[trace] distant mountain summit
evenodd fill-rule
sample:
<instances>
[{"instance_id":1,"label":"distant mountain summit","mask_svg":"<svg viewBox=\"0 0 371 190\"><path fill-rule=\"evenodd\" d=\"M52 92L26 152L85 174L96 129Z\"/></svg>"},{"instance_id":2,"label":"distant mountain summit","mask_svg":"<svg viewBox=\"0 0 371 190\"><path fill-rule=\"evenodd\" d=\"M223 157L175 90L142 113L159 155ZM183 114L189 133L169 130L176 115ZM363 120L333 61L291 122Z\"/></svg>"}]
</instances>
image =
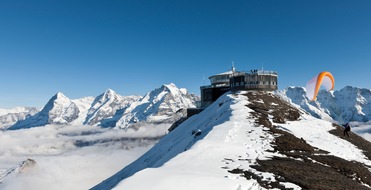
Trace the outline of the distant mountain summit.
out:
<instances>
[{"instance_id":1,"label":"distant mountain summit","mask_svg":"<svg viewBox=\"0 0 371 190\"><path fill-rule=\"evenodd\" d=\"M101 120L111 117L116 113L116 111L124 108L128 106L132 103L136 101L140 98L142 97L138 96L128 96L124 97L117 94L117 93L110 89L107 90L107 91L95 98L95 99L87 113L86 119L83 124L92 125L98 124Z\"/></svg>"},{"instance_id":2,"label":"distant mountain summit","mask_svg":"<svg viewBox=\"0 0 371 190\"><path fill-rule=\"evenodd\" d=\"M18 121L13 125L8 125L7 129L12 130L42 126L50 124L63 124L86 125L95 125L105 127L110 127L125 128L132 127L136 128L143 124L155 124L166 123L170 124L186 114L186 108L195 107L196 103L200 98L193 94L189 94L185 88L178 89L173 83L167 85L163 85L159 88L147 93L144 97L140 96L122 96L110 89L107 90L102 94L96 97L87 97L75 100L71 100L63 94L59 92L51 98L41 111L27 116L29 117L20 117ZM0 116L0 122L2 117L5 122L10 116Z\"/></svg>"},{"instance_id":3,"label":"distant mountain summit","mask_svg":"<svg viewBox=\"0 0 371 190\"><path fill-rule=\"evenodd\" d=\"M122 113L116 125L121 128L125 128L133 124L138 123L144 122L155 123L163 123L165 122L170 123L174 122L186 114L186 108L195 107L196 103L199 99L199 97L193 94L189 94L185 88L178 89L173 83L167 85L163 85L159 88L156 89L148 93L138 101L132 104L128 107L121 111Z\"/></svg>"},{"instance_id":4,"label":"distant mountain summit","mask_svg":"<svg viewBox=\"0 0 371 190\"><path fill-rule=\"evenodd\" d=\"M71 122L77 118L79 114L79 107L63 94L59 92L51 98L41 111L34 115L19 121L8 129L12 130L24 128L30 128L38 126L43 126L49 124L66 124Z\"/></svg>"}]
</instances>

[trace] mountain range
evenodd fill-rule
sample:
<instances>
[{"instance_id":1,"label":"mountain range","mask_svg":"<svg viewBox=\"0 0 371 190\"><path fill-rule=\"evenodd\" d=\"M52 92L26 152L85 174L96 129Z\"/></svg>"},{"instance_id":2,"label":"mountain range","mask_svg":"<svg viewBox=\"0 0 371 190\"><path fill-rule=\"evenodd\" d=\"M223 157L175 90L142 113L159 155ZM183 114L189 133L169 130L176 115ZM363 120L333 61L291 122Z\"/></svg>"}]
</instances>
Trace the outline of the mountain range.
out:
<instances>
[{"instance_id":1,"label":"mountain range","mask_svg":"<svg viewBox=\"0 0 371 190\"><path fill-rule=\"evenodd\" d=\"M53 96L42 109L18 107L10 110L0 109L0 129L7 129L11 130L41 126L50 124L96 125L106 127L127 128L130 126L136 128L146 123L158 124L159 123L171 123L186 115L186 108L195 107L200 98L196 95L188 93L186 89L182 88L178 88L173 84L168 84L149 92L143 96L122 96L109 89L102 94L96 97L88 97L72 100L67 97L60 92ZM353 121L365 122L371 120L371 90L348 86L340 90L329 92L324 90L320 91L317 97L317 101L309 101L306 95L305 87L289 87L283 90L275 91L277 95L303 109L313 116L319 118L326 120L332 120L342 123Z\"/></svg>"},{"instance_id":2,"label":"mountain range","mask_svg":"<svg viewBox=\"0 0 371 190\"><path fill-rule=\"evenodd\" d=\"M34 108L28 108L18 109L18 112L8 113L2 109L3 115L0 115L0 128L10 130L20 129L44 126L50 124L94 125L104 127L112 127L121 128L136 127L145 124L172 123L180 118L185 116L186 112L186 108L195 107L196 103L200 98L193 94L189 94L185 88L177 88L173 83L159 87L143 96L122 96L109 89L102 94L96 97L86 97L79 99L71 100L60 92L53 96L41 110Z\"/></svg>"},{"instance_id":3,"label":"mountain range","mask_svg":"<svg viewBox=\"0 0 371 190\"><path fill-rule=\"evenodd\" d=\"M371 120L371 89L365 89L347 86L339 90L333 92L329 91L321 90L317 97L317 101L309 101L306 95L305 88L301 87L290 87L284 90L276 92L281 97L303 109L313 116L319 118L327 120L334 120L340 123L343 123L351 121L367 122L367 121Z\"/></svg>"}]
</instances>

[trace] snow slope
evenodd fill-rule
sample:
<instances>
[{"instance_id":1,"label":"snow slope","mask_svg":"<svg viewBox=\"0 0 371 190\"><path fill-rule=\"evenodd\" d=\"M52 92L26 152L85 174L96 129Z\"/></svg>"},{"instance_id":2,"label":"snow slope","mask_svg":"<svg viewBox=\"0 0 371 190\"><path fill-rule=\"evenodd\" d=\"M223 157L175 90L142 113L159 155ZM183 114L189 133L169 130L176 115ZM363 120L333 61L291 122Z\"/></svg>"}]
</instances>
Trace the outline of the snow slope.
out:
<instances>
[{"instance_id":1,"label":"snow slope","mask_svg":"<svg viewBox=\"0 0 371 190\"><path fill-rule=\"evenodd\" d=\"M73 121L69 123L72 125L80 125L86 120L86 116L88 115L89 108L90 108L95 99L94 97L84 97L79 99L71 100L79 109L79 113L78 118Z\"/></svg>"},{"instance_id":2,"label":"snow slope","mask_svg":"<svg viewBox=\"0 0 371 190\"><path fill-rule=\"evenodd\" d=\"M150 150L137 160L106 180L91 189L97 190L104 189L149 189L153 190L180 189L214 189L218 190L233 189L239 190L244 189L264 189L256 179L248 179L238 174L234 174L229 171L235 169L252 172L264 180L277 181L278 177L272 173L258 171L251 166L256 165L258 160L268 160L274 157L288 157L274 150L272 144L277 136L271 133L268 128L256 124L257 114L267 113L271 122L279 128L301 138L309 144L325 151L334 156L348 160L353 160L371 167L371 162L365 156L362 151L349 142L329 133L329 130L334 129L331 122L318 119L303 112L298 121L289 121L282 123L274 123L274 116L270 114L272 110L258 111L245 106L251 102L247 97L241 94L225 94L201 113L190 118L173 131L164 137ZM297 185L290 182L279 182L282 186L287 188L302 189Z\"/></svg>"}]
</instances>

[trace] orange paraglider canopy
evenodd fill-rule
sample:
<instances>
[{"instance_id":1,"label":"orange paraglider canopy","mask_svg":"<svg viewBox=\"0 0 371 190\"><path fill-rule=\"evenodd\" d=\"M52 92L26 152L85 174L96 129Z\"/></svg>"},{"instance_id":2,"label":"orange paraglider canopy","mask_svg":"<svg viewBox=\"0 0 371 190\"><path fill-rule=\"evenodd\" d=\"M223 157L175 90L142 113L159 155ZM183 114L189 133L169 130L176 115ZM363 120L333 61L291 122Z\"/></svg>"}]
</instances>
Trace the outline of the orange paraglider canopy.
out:
<instances>
[{"instance_id":1,"label":"orange paraglider canopy","mask_svg":"<svg viewBox=\"0 0 371 190\"><path fill-rule=\"evenodd\" d=\"M307 82L306 87L307 97L312 101L316 100L318 92L319 91L321 86L322 86L327 90L333 90L334 88L335 81L333 75L329 72L325 71L320 73L309 81Z\"/></svg>"}]
</instances>

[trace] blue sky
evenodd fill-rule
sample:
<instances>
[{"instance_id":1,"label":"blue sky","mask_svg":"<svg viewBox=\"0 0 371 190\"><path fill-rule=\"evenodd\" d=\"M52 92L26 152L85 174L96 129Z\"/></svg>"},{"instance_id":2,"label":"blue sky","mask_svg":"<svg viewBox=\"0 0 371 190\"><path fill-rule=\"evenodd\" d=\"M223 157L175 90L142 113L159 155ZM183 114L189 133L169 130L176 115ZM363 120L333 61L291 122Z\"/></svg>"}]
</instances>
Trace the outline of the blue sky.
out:
<instances>
[{"instance_id":1,"label":"blue sky","mask_svg":"<svg viewBox=\"0 0 371 190\"><path fill-rule=\"evenodd\" d=\"M242 1L216 0L150 0L113 0L109 1L81 0L33 0L1 0L0 5L0 83L1 87L0 100L0 108L9 108L17 106L43 106L56 92L61 92L71 99L99 95L109 88L122 95L143 95L149 91L171 82L199 95L199 85L208 84L207 77L228 70L233 60L237 70L263 69L279 71L279 90L291 86L305 86L306 82L319 72L326 70L334 74L337 90L348 85L370 89L371 51L371 1L367 0L348 1L342 0L246 0Z\"/></svg>"}]
</instances>

